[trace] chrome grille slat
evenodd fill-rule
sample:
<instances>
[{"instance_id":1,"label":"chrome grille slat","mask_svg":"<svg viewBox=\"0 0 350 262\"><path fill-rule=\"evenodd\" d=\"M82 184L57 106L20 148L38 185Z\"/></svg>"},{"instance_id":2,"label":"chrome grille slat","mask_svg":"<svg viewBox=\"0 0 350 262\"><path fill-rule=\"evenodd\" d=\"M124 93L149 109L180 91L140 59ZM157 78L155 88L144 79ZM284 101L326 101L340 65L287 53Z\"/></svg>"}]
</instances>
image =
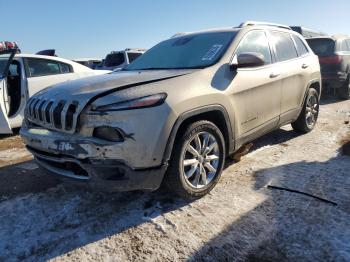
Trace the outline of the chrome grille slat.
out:
<instances>
[{"instance_id":1,"label":"chrome grille slat","mask_svg":"<svg viewBox=\"0 0 350 262\"><path fill-rule=\"evenodd\" d=\"M62 130L66 130L66 116L68 109L70 105L70 103L66 103L63 108L61 112L61 128Z\"/></svg>"},{"instance_id":2,"label":"chrome grille slat","mask_svg":"<svg viewBox=\"0 0 350 262\"><path fill-rule=\"evenodd\" d=\"M44 125L48 124L47 123L46 118L46 114L45 114L47 107L50 102L50 100L49 100L45 101L45 102L41 109L41 113Z\"/></svg>"},{"instance_id":3,"label":"chrome grille slat","mask_svg":"<svg viewBox=\"0 0 350 262\"><path fill-rule=\"evenodd\" d=\"M40 102L40 101L38 98L33 105L33 114L34 118L38 118L37 112L36 109Z\"/></svg>"},{"instance_id":4,"label":"chrome grille slat","mask_svg":"<svg viewBox=\"0 0 350 262\"><path fill-rule=\"evenodd\" d=\"M30 104L30 109L29 107L30 115L33 119L34 117L34 106L37 100L38 99L33 99L31 103Z\"/></svg>"},{"instance_id":5,"label":"chrome grille slat","mask_svg":"<svg viewBox=\"0 0 350 262\"><path fill-rule=\"evenodd\" d=\"M58 105L58 102L54 102L51 107L49 111L50 119L50 125L49 125L50 127L55 129L54 120L54 114L53 114L55 109Z\"/></svg>"},{"instance_id":6,"label":"chrome grille slat","mask_svg":"<svg viewBox=\"0 0 350 262\"><path fill-rule=\"evenodd\" d=\"M41 100L38 100L37 104L36 102L34 109L36 118L35 116L35 118L39 120L40 122L39 113L39 108L42 102Z\"/></svg>"},{"instance_id":7,"label":"chrome grille slat","mask_svg":"<svg viewBox=\"0 0 350 262\"><path fill-rule=\"evenodd\" d=\"M52 101L50 101L45 109L45 118L47 125L50 125L52 123L50 117L50 110L52 107L54 102Z\"/></svg>"}]
</instances>

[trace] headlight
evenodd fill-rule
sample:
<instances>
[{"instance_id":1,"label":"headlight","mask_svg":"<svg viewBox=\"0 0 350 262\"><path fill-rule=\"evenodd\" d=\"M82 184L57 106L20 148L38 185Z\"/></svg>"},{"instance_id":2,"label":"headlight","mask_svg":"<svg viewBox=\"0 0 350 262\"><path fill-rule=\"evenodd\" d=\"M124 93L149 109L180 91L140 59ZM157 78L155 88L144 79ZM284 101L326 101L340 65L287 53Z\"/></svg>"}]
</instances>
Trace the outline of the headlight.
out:
<instances>
[{"instance_id":1,"label":"headlight","mask_svg":"<svg viewBox=\"0 0 350 262\"><path fill-rule=\"evenodd\" d=\"M127 110L141 108L152 107L160 105L164 102L168 94L162 93L158 94L143 97L126 101L111 104L97 107L92 110L99 111L114 111Z\"/></svg>"}]
</instances>

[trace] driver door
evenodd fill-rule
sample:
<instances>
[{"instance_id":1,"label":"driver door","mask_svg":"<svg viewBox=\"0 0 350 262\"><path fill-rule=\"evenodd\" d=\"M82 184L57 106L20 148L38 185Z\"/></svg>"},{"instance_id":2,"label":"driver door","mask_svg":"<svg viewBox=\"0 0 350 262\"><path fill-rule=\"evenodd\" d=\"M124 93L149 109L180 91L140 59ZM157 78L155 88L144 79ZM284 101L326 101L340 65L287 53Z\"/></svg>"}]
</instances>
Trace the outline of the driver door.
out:
<instances>
[{"instance_id":1,"label":"driver door","mask_svg":"<svg viewBox=\"0 0 350 262\"><path fill-rule=\"evenodd\" d=\"M9 110L9 104L7 90L7 78L9 67L15 55L17 50L13 48L13 50L0 51L0 134L5 134L12 133L11 127L10 127L7 115Z\"/></svg>"},{"instance_id":2,"label":"driver door","mask_svg":"<svg viewBox=\"0 0 350 262\"><path fill-rule=\"evenodd\" d=\"M269 40L265 32L261 30L254 30L249 32L244 36L235 52L235 57L242 53L257 53L264 56L265 63L263 66L242 68L238 68L236 75L231 84L231 100L234 107L237 127L237 137L244 143L252 140L264 133L275 128L279 122L281 102L281 82L279 69L274 65Z\"/></svg>"}]
</instances>

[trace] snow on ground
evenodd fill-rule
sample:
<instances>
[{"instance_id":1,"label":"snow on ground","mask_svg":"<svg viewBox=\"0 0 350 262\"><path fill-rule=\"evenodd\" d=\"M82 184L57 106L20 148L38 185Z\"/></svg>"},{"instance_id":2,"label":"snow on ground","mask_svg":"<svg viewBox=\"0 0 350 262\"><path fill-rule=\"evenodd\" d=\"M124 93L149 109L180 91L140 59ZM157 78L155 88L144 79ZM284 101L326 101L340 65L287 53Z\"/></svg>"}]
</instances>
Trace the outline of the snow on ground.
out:
<instances>
[{"instance_id":1,"label":"snow on ground","mask_svg":"<svg viewBox=\"0 0 350 262\"><path fill-rule=\"evenodd\" d=\"M0 261L90 261L94 260L111 261L197 261L290 260L319 260L350 261L350 157L340 154L341 141L350 136L350 125L345 123L350 117L350 101L336 102L322 104L319 122L315 131L305 135L297 135L288 125L256 141L251 152L238 163L228 163L220 182L210 194L196 201L185 201L169 195L161 190L152 193L132 192L107 195L65 185L40 172L32 161L0 167L0 177L5 182L0 187ZM290 192L268 189L267 185L282 186L316 195L337 202L337 207L310 197ZM0 147L0 157L10 153Z\"/></svg>"}]
</instances>

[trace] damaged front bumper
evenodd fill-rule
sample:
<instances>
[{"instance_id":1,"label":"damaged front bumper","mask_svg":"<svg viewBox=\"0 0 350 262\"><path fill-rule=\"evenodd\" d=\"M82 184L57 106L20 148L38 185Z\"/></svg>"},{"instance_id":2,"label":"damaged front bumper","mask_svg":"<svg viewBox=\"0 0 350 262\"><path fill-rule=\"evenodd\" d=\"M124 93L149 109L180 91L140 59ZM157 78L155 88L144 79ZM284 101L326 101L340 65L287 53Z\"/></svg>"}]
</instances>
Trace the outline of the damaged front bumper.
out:
<instances>
[{"instance_id":1,"label":"damaged front bumper","mask_svg":"<svg viewBox=\"0 0 350 262\"><path fill-rule=\"evenodd\" d=\"M135 168L123 159L118 159L118 157L111 158L109 149L119 147L114 143L102 142L97 139L75 135L68 135L57 132L39 128L28 128L22 127L20 133L28 149L34 156L37 162L43 169L64 179L72 181L80 184L84 184L101 191L106 191L110 192L115 191L147 190L152 191L157 189L160 185L167 168L166 164L148 168Z\"/></svg>"}]
</instances>

